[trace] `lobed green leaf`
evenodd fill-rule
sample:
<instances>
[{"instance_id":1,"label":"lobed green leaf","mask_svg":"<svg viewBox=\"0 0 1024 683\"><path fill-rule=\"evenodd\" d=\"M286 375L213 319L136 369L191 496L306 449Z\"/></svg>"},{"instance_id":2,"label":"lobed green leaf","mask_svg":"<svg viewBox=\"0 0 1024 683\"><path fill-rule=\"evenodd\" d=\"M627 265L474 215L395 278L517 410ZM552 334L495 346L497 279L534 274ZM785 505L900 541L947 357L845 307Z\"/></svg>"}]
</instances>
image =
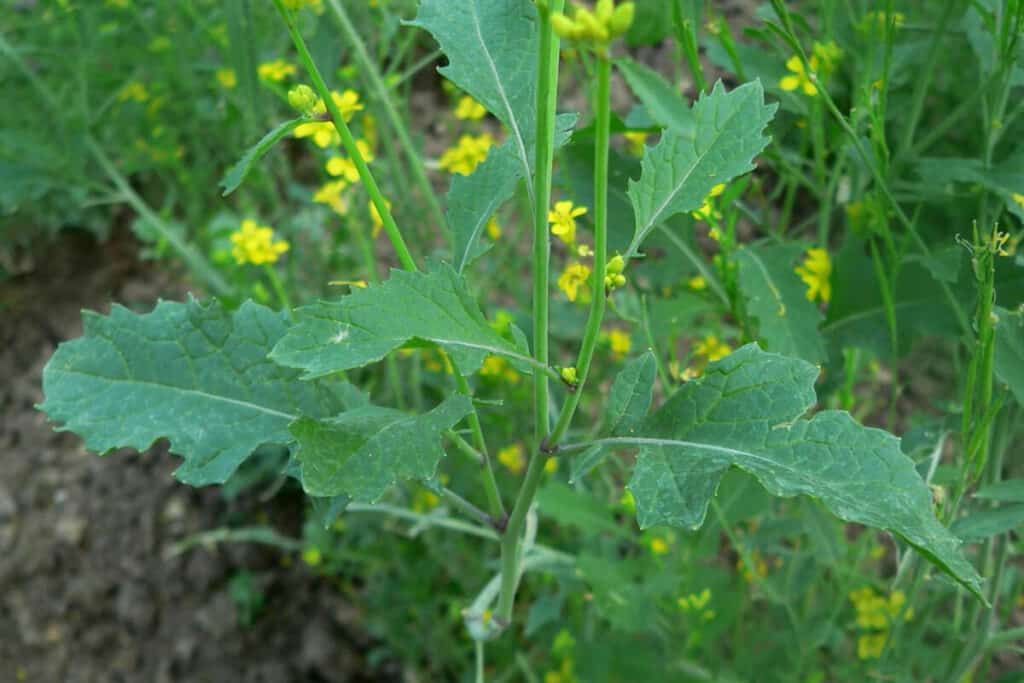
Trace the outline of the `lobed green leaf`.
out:
<instances>
[{"instance_id":1,"label":"lobed green leaf","mask_svg":"<svg viewBox=\"0 0 1024 683\"><path fill-rule=\"evenodd\" d=\"M393 350L415 340L437 344L446 350L463 372L475 372L487 354L505 356L517 363L530 362L527 349L508 341L489 326L476 303L468 293L463 278L448 265L440 264L427 273L392 270L390 278L383 283L360 289L337 301L324 301L296 310L296 323L273 349L269 357L282 365L303 370L305 380L363 366L380 360Z\"/></svg>"},{"instance_id":2,"label":"lobed green leaf","mask_svg":"<svg viewBox=\"0 0 1024 683\"><path fill-rule=\"evenodd\" d=\"M193 300L183 303L161 301L151 313L140 315L115 305L108 316L84 312L84 336L61 345L43 370L44 403L40 407L53 420L82 437L88 449L103 454L118 448L149 449L157 439L168 438L171 450L185 459L174 475L183 482L196 486L225 482L245 459L261 444L292 442L287 426L300 414L325 417L341 411L342 402L332 386L300 381L297 372L278 366L267 359L267 351L284 336L288 323L286 315L248 301L232 314L215 301L204 305Z\"/></svg>"},{"instance_id":3,"label":"lobed green leaf","mask_svg":"<svg viewBox=\"0 0 1024 683\"><path fill-rule=\"evenodd\" d=\"M693 122L693 134L685 134L672 129L666 130L658 144L644 151L640 180L630 180L628 194L633 205L636 220L634 237L627 251L628 256L635 255L641 243L658 224L677 214L697 210L715 185L728 182L734 178L753 169L753 158L763 150L770 139L762 134L777 109L777 104L765 105L762 85L755 80L727 93L719 81L710 94L702 94L690 112Z\"/></svg>"},{"instance_id":4,"label":"lobed green leaf","mask_svg":"<svg viewBox=\"0 0 1024 683\"><path fill-rule=\"evenodd\" d=\"M978 596L982 580L960 552L960 541L934 517L930 492L911 462L901 451L899 439L883 431L861 426L845 411L823 411L808 419L802 417L815 403L814 382L819 370L804 361L765 352L752 343L709 366L703 378L686 384L636 430L642 437L618 439L623 443L634 443L641 448L629 487L635 497L639 524L644 528L661 523L695 528L703 523L710 501L725 470L735 466L755 476L770 493L777 496L807 495L818 499L836 515L845 520L887 530L901 537Z\"/></svg>"}]
</instances>

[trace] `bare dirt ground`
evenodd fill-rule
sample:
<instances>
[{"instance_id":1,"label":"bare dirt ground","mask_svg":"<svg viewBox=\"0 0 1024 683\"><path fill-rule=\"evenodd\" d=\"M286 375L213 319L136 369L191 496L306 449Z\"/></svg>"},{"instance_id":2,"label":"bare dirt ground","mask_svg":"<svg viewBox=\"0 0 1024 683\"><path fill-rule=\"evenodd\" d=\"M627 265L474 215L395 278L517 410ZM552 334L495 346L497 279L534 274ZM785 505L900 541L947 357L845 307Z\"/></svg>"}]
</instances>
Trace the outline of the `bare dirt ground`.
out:
<instances>
[{"instance_id":1,"label":"bare dirt ground","mask_svg":"<svg viewBox=\"0 0 1024 683\"><path fill-rule=\"evenodd\" d=\"M280 496L270 504L244 499L228 504L216 490L192 490L171 479L178 460L159 446L144 454L121 452L100 458L86 452L75 435L55 432L33 405L41 401L40 371L58 343L81 334L80 309L107 310L111 300L145 311L160 297L181 298L183 289L153 267L134 260L139 246L123 237L99 246L88 237L66 233L60 242L33 256L29 273L0 284L0 683L236 682L263 683L398 680L395 669L372 670L362 656L372 645L359 630L359 614L298 561L285 568L280 552L246 545L199 547L171 557L170 548L186 537L262 511L279 531L297 537L301 516L300 502ZM229 580L243 570L251 574L266 603L251 626L243 626L228 590Z\"/></svg>"}]
</instances>

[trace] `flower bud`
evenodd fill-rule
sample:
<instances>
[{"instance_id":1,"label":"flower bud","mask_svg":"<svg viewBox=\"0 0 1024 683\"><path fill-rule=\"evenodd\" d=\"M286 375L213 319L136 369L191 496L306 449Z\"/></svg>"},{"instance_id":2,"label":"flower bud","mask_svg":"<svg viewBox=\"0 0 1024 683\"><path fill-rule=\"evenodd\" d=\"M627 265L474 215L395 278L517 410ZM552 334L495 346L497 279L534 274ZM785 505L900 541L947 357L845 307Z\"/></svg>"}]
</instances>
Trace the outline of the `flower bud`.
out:
<instances>
[{"instance_id":1,"label":"flower bud","mask_svg":"<svg viewBox=\"0 0 1024 683\"><path fill-rule=\"evenodd\" d=\"M619 275L624 272L625 264L624 258L618 254L608 261L606 267L606 273L613 275Z\"/></svg>"},{"instance_id":2,"label":"flower bud","mask_svg":"<svg viewBox=\"0 0 1024 683\"><path fill-rule=\"evenodd\" d=\"M567 384L574 386L578 383L578 375L576 367L565 367L560 370L560 375L563 381Z\"/></svg>"},{"instance_id":3,"label":"flower bud","mask_svg":"<svg viewBox=\"0 0 1024 683\"><path fill-rule=\"evenodd\" d=\"M316 107L319 99L313 89L304 84L300 84L291 89L288 93L288 102L291 107L302 114L307 115Z\"/></svg>"},{"instance_id":4,"label":"flower bud","mask_svg":"<svg viewBox=\"0 0 1024 683\"><path fill-rule=\"evenodd\" d=\"M596 18L602 25L607 25L613 15L614 9L614 0L598 0L595 9Z\"/></svg>"},{"instance_id":5,"label":"flower bud","mask_svg":"<svg viewBox=\"0 0 1024 683\"><path fill-rule=\"evenodd\" d=\"M550 22L553 30L559 37L567 39L574 39L578 32L576 23L563 13L559 12L551 15Z\"/></svg>"},{"instance_id":6,"label":"flower bud","mask_svg":"<svg viewBox=\"0 0 1024 683\"><path fill-rule=\"evenodd\" d=\"M576 23L581 34L579 37L583 37L595 41L606 41L609 36L607 28L601 23L593 13L584 8L578 8L575 15Z\"/></svg>"},{"instance_id":7,"label":"flower bud","mask_svg":"<svg viewBox=\"0 0 1024 683\"><path fill-rule=\"evenodd\" d=\"M613 36L618 36L626 33L633 23L635 15L635 2L626 2L616 7L608 23L609 30Z\"/></svg>"}]
</instances>

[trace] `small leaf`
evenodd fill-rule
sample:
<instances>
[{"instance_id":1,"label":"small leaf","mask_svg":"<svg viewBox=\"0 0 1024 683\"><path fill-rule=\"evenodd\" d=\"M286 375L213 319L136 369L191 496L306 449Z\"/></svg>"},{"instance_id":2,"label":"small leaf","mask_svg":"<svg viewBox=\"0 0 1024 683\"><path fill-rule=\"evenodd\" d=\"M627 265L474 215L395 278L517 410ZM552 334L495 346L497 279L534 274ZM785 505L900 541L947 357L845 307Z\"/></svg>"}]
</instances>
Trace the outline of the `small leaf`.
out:
<instances>
[{"instance_id":1,"label":"small leaf","mask_svg":"<svg viewBox=\"0 0 1024 683\"><path fill-rule=\"evenodd\" d=\"M269 132L254 145L248 149L242 157L224 176L220 183L224 190L221 196L227 196L236 190L243 182L254 164L262 158L275 144L288 135L299 125L308 121L307 117L300 117L282 123Z\"/></svg>"},{"instance_id":2,"label":"small leaf","mask_svg":"<svg viewBox=\"0 0 1024 683\"><path fill-rule=\"evenodd\" d=\"M1012 531L1024 525L1024 504L1002 506L994 509L977 511L954 522L950 530L966 542L976 542L1008 531Z\"/></svg>"},{"instance_id":3,"label":"small leaf","mask_svg":"<svg viewBox=\"0 0 1024 683\"><path fill-rule=\"evenodd\" d=\"M988 485L978 490L973 497L982 499L1006 502L1020 502L1024 503L1024 478L1011 479Z\"/></svg>"},{"instance_id":4,"label":"small leaf","mask_svg":"<svg viewBox=\"0 0 1024 683\"><path fill-rule=\"evenodd\" d=\"M628 256L636 254L639 246L656 225L677 214L698 209L713 187L753 169L752 159L763 150L769 141L763 134L764 128L774 115L778 105L765 105L763 87L756 80L727 93L719 81L710 94L703 94L690 111L694 122L693 134L685 135L670 129L665 131L656 147L645 149L640 180L630 180L628 194L633 205L636 220L634 237L627 251Z\"/></svg>"},{"instance_id":5,"label":"small leaf","mask_svg":"<svg viewBox=\"0 0 1024 683\"><path fill-rule=\"evenodd\" d=\"M324 301L296 310L296 324L269 354L275 362L305 371L304 379L320 377L333 373L360 367L379 360L402 345L417 340L438 344L450 354L463 372L474 372L488 353L512 358L514 363L529 362L526 349L517 347L491 328L466 290L463 278L446 265L442 264L427 273L392 270L390 279L380 284L357 290L336 302Z\"/></svg>"},{"instance_id":6,"label":"small leaf","mask_svg":"<svg viewBox=\"0 0 1024 683\"><path fill-rule=\"evenodd\" d=\"M513 139L508 139L503 145L493 150L471 175L454 174L447 198L448 209L447 216L453 235L453 264L460 274L470 262L487 251L489 245L480 244L479 238L491 217L514 193L519 182L523 177L523 168L517 159ZM559 148L568 141L577 117L573 114L563 114L556 118L554 148ZM534 155L530 149L530 162L532 167Z\"/></svg>"},{"instance_id":7,"label":"small leaf","mask_svg":"<svg viewBox=\"0 0 1024 683\"><path fill-rule=\"evenodd\" d=\"M656 360L652 351L649 350L642 355L627 362L614 381L607 399L604 422L607 432L617 435L626 435L634 433L635 429L645 418L650 407L656 370Z\"/></svg>"},{"instance_id":8,"label":"small leaf","mask_svg":"<svg viewBox=\"0 0 1024 683\"><path fill-rule=\"evenodd\" d=\"M639 522L643 529L659 523L693 527L701 525L722 473L732 465L754 475L773 496L807 495L818 499L841 519L891 531L905 540L980 597L981 578L960 552L960 541L934 517L930 491L899 446L899 440L886 432L858 425L848 413L830 410L817 413L810 420L802 417L815 403L814 382L819 370L802 360L766 353L752 343L710 365L702 378L686 384L636 430L643 437L615 439L622 444L634 443L641 448L629 487L635 497Z\"/></svg>"},{"instance_id":9,"label":"small leaf","mask_svg":"<svg viewBox=\"0 0 1024 683\"><path fill-rule=\"evenodd\" d=\"M739 267L739 284L749 312L759 323L759 339L763 340L767 350L800 358L813 363L822 361L825 357L824 343L817 327L823 318L817 306L806 298L804 285L794 270L794 262L804 249L798 243L778 246L757 245L741 247L737 252Z\"/></svg>"},{"instance_id":10,"label":"small leaf","mask_svg":"<svg viewBox=\"0 0 1024 683\"><path fill-rule=\"evenodd\" d=\"M620 536L629 536L615 521L610 508L589 493L575 490L564 484L557 482L551 482L537 492L537 505L545 516L563 525L576 527L586 534L591 535L609 533Z\"/></svg>"},{"instance_id":11,"label":"small leaf","mask_svg":"<svg viewBox=\"0 0 1024 683\"><path fill-rule=\"evenodd\" d=\"M606 458L611 450L603 445L598 444L587 449L583 452L572 457L570 467L569 484L575 484L588 474L602 462Z\"/></svg>"},{"instance_id":12,"label":"small leaf","mask_svg":"<svg viewBox=\"0 0 1024 683\"><path fill-rule=\"evenodd\" d=\"M318 497L348 496L357 501L376 502L397 479L428 479L434 476L438 462L444 455L441 440L442 431L450 428L472 411L472 400L461 394L454 394L432 411L423 415L411 415L396 410L372 406L353 410L329 420L320 420L304 417L293 422L289 428L298 445L295 457L300 464L302 485L307 494Z\"/></svg>"},{"instance_id":13,"label":"small leaf","mask_svg":"<svg viewBox=\"0 0 1024 683\"><path fill-rule=\"evenodd\" d=\"M232 314L215 302L203 305L191 299L188 303L160 302L152 312L141 316L115 304L108 317L86 311L84 337L60 345L42 373L45 401L40 407L53 420L66 423L61 429L80 434L88 449L103 454L118 448L148 449L157 439L168 438L171 451L185 457L175 476L182 481L195 486L225 482L260 444L292 442L286 426L300 414L325 417L341 411L341 402L329 384L299 382L298 373L276 365L265 358L269 349L284 335L288 323L285 315L248 301Z\"/></svg>"},{"instance_id":14,"label":"small leaf","mask_svg":"<svg viewBox=\"0 0 1024 683\"><path fill-rule=\"evenodd\" d=\"M627 57L616 60L615 64L626 80L630 88L644 106L653 120L663 127L672 129L682 135L692 137L695 124L692 113L680 92L670 84L656 71Z\"/></svg>"},{"instance_id":15,"label":"small leaf","mask_svg":"<svg viewBox=\"0 0 1024 683\"><path fill-rule=\"evenodd\" d=\"M477 100L501 121L509 131L512 155L518 161L523 177L530 176L530 157L536 129L535 108L537 50L536 10L530 0L421 0L416 18L408 24L430 31L448 58L448 64L438 70L441 74Z\"/></svg>"}]
</instances>

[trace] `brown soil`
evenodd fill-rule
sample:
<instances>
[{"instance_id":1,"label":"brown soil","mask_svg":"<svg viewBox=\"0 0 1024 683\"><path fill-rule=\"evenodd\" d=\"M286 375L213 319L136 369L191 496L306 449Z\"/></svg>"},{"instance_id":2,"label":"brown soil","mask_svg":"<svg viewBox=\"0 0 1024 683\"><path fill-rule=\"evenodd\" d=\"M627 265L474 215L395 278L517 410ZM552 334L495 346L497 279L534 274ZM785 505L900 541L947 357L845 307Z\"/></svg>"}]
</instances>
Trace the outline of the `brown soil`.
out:
<instances>
[{"instance_id":1,"label":"brown soil","mask_svg":"<svg viewBox=\"0 0 1024 683\"><path fill-rule=\"evenodd\" d=\"M101 246L80 235L72 235L32 256L29 272L0 285L0 683L233 682L266 683L398 680L395 669L373 671L362 658L371 644L359 630L359 615L326 583L305 570L300 562L284 568L279 551L247 545L199 547L172 557L172 546L195 533L224 526L229 517L246 519L261 511L281 533L298 536L302 503L282 497L269 504L243 499L228 504L216 490L195 490L176 483L170 475L178 460L159 446L144 454L123 451L101 458L85 452L76 436L55 432L33 405L41 401L40 371L58 343L81 334L80 309L108 309L110 300L147 311L159 296L180 298L183 290L151 266L135 261L138 245L123 237ZM227 588L231 578L244 570L251 574L266 603L250 627L243 626Z\"/></svg>"}]
</instances>

